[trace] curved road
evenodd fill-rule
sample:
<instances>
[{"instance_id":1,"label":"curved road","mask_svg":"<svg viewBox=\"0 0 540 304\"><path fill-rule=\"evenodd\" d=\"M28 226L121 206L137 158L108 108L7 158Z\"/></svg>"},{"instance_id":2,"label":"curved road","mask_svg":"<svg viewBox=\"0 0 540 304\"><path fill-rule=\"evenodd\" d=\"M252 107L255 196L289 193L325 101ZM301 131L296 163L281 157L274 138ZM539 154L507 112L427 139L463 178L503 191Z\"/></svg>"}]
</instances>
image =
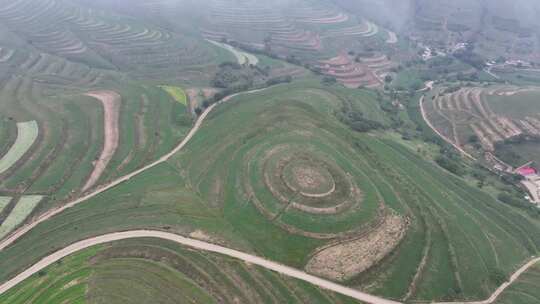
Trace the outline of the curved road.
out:
<instances>
[{"instance_id":1,"label":"curved road","mask_svg":"<svg viewBox=\"0 0 540 304\"><path fill-rule=\"evenodd\" d=\"M254 264L290 277L298 279L337 293L348 296L366 303L375 304L401 304L398 302L378 297L311 275L297 269L287 266L253 255L218 245L190 238L167 232L152 230L131 230L133 231L116 232L90 238L77 242L47 256L10 280L0 286L0 294L4 293L19 283L48 266L69 255L92 246L120 240L146 237L164 239L201 250L217 253L238 259L248 263ZM540 261L540 257L532 260L523 266L512 275L509 281L503 284L487 299L482 301L460 302L441 302L433 304L490 304L494 302L501 293L517 279L524 272L530 267Z\"/></svg>"},{"instance_id":2,"label":"curved road","mask_svg":"<svg viewBox=\"0 0 540 304\"><path fill-rule=\"evenodd\" d=\"M472 155L468 153L463 149L454 143L444 135L439 132L431 123L428 119L424 109L423 102L424 104L425 95L422 95L419 102L421 113L423 119L430 128L439 136L445 141L449 144L453 146L453 147L464 155L468 157L473 160L477 160Z\"/></svg>"},{"instance_id":3,"label":"curved road","mask_svg":"<svg viewBox=\"0 0 540 304\"><path fill-rule=\"evenodd\" d=\"M77 242L54 253L44 258L20 274L0 286L0 294L5 292L17 284L48 266L69 255L76 252L95 245L126 239L146 237L165 239L201 250L218 253L269 269L288 276L302 280L321 287L359 300L367 303L376 304L399 304L399 302L388 300L361 292L306 273L302 271L246 253L225 247L185 237L175 234L166 232L151 230L135 230L129 231L106 234Z\"/></svg>"},{"instance_id":4,"label":"curved road","mask_svg":"<svg viewBox=\"0 0 540 304\"><path fill-rule=\"evenodd\" d=\"M88 193L77 199L66 204L61 207L47 211L38 217L33 221L23 226L16 230L0 242L0 251L8 246L39 224L64 211L67 209L92 198L150 169L164 162L165 162L178 152L188 143L198 130L209 113L218 105L229 100L234 97L244 94L250 94L265 90L267 88L263 88L234 94L225 97L220 101L209 106L197 119L194 125L185 138L171 151L157 160L131 173L121 177Z\"/></svg>"},{"instance_id":5,"label":"curved road","mask_svg":"<svg viewBox=\"0 0 540 304\"><path fill-rule=\"evenodd\" d=\"M538 258L534 258L520 268L515 272L512 275L508 281L504 283L498 288L494 292L488 299L480 301L458 302L440 302L434 304L491 304L495 302L499 295L515 281L519 278L519 276L537 263L540 263L540 257L536 257Z\"/></svg>"},{"instance_id":6,"label":"curved road","mask_svg":"<svg viewBox=\"0 0 540 304\"><path fill-rule=\"evenodd\" d=\"M71 254L92 246L119 240L134 238L148 237L164 239L205 251L213 252L229 256L286 275L359 300L371 304L400 304L398 302L371 295L321 278L306 273L300 270L233 249L167 232L151 230L135 230L129 231L112 233L94 237L77 242L43 258L38 262L10 280L0 285L0 295L27 278L55 262ZM135 176L166 161L185 146L198 130L209 113L218 105L238 95L258 92L265 89L258 89L250 91L233 94L226 97L206 109L198 118L193 127L184 139L170 152L159 159L94 191L59 208L50 211L43 214L34 221L18 229L7 238L0 242L0 251L10 245L37 225L66 210L126 181ZM437 304L490 304L525 271L536 263L540 262L540 258L535 258L516 271L511 277L509 281L503 284L487 299L483 301L459 302L441 302ZM420 104L422 115L430 127L440 135L431 125L425 116L422 103L425 97L421 97Z\"/></svg>"}]
</instances>

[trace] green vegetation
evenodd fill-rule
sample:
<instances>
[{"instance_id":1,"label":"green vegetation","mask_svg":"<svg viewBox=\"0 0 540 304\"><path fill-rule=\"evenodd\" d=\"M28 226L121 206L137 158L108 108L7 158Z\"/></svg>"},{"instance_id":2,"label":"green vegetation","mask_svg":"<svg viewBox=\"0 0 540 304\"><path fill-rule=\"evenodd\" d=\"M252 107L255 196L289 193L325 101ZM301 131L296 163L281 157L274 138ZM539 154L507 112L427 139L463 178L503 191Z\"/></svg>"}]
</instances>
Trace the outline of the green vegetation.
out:
<instances>
[{"instance_id":1,"label":"green vegetation","mask_svg":"<svg viewBox=\"0 0 540 304\"><path fill-rule=\"evenodd\" d=\"M250 65L257 65L259 61L257 57L251 54L241 51L238 50L232 46L227 44L214 41L210 40L206 40L213 44L230 52L234 55L237 60L237 63L241 65L247 64Z\"/></svg>"},{"instance_id":2,"label":"green vegetation","mask_svg":"<svg viewBox=\"0 0 540 304\"><path fill-rule=\"evenodd\" d=\"M152 239L133 239L90 248L67 257L26 280L0 297L2 303L88 303L172 303L236 303L240 300L246 303L308 303L341 304L356 303L356 301L325 291L303 282L285 277L259 267L247 265L242 262L214 254L197 252L167 241Z\"/></svg>"},{"instance_id":3,"label":"green vegetation","mask_svg":"<svg viewBox=\"0 0 540 304\"><path fill-rule=\"evenodd\" d=\"M32 212L42 199L44 197L37 195L31 196L24 196L20 198L5 220L4 220L0 226L0 238L2 238L8 234L12 230L23 222Z\"/></svg>"},{"instance_id":4,"label":"green vegetation","mask_svg":"<svg viewBox=\"0 0 540 304\"><path fill-rule=\"evenodd\" d=\"M356 133L340 122L336 116L349 92L355 95L357 91L327 88L314 82L300 82L277 86L262 92L238 97L216 108L186 148L166 164L161 165L42 224L19 240L17 245L0 252L0 267L5 270L0 279L15 273L30 261L34 261L51 248L59 248L84 237L114 231L147 227L187 233L198 229L235 247L296 267L302 267L315 248L327 242L319 236L330 235L341 237L377 219L377 210L380 204L410 218L411 222L405 237L392 255L347 283L390 298L402 298L409 292L414 281L410 299L482 299L496 287L498 279L490 274L497 270L507 273L540 248L537 222L432 164L421 159L412 151L391 139L379 139L369 134ZM332 199L314 199L290 192L275 174L288 161L292 167L283 167L288 175L306 164L323 175L322 189L331 176L337 187ZM335 213L321 214L299 206L318 207L332 206L348 197L356 204ZM297 208L283 208L282 197L294 198ZM367 106L374 114L364 113L375 121L382 110ZM302 182L298 177L290 175L284 181ZM362 192L349 192L347 184ZM366 98L364 106L377 102ZM352 179L343 178L348 171ZM296 155L297 159L288 159L289 155Z\"/></svg>"},{"instance_id":5,"label":"green vegetation","mask_svg":"<svg viewBox=\"0 0 540 304\"><path fill-rule=\"evenodd\" d=\"M187 97L183 89L179 87L171 86L159 86L166 91L178 102L186 106L187 104Z\"/></svg>"},{"instance_id":6,"label":"green vegetation","mask_svg":"<svg viewBox=\"0 0 540 304\"><path fill-rule=\"evenodd\" d=\"M540 113L540 109L538 106L538 101L540 98L540 89L534 88L523 88L522 91L518 90L513 95L504 95L502 96L495 94L486 97L487 102L494 112L503 114L509 117L514 118L521 119L527 116L536 114L534 112Z\"/></svg>"},{"instance_id":7,"label":"green vegetation","mask_svg":"<svg viewBox=\"0 0 540 304\"><path fill-rule=\"evenodd\" d=\"M2 173L8 169L16 163L30 148L38 136L39 129L37 123L34 121L17 123L17 138L15 142L8 152L0 159L0 173Z\"/></svg>"},{"instance_id":8,"label":"green vegetation","mask_svg":"<svg viewBox=\"0 0 540 304\"><path fill-rule=\"evenodd\" d=\"M12 199L11 197L0 197L0 215L5 207L9 204Z\"/></svg>"},{"instance_id":9,"label":"green vegetation","mask_svg":"<svg viewBox=\"0 0 540 304\"><path fill-rule=\"evenodd\" d=\"M415 20L389 21L380 1L304 0L277 2L270 5L263 1L184 1L177 5L166 1L96 0L58 1L0 1L0 239L28 220L83 196L83 186L99 162L106 134L118 134L118 145L94 189L141 168L171 151L194 124L191 110L197 114L232 93L271 86L250 94L241 94L215 107L189 142L174 157L37 225L0 253L0 282L7 280L46 255L81 239L110 232L149 228L201 238L301 269L322 249L352 245L386 228L385 216L394 215L400 221L399 242L380 242L384 254L358 258L367 270L347 275L346 285L400 301L476 300L485 298L525 260L540 251L539 214L524 206L512 175L496 176L473 161L465 160L423 121L417 102L423 93L428 119L443 135L478 158L487 150L512 164L538 159L538 144L530 134L518 137L504 117L517 125L537 108L538 92L518 87L517 94L497 95L506 80L521 86L540 83L534 62L530 70L502 67L484 71L486 60L498 57L533 59L538 45L527 32L535 27L505 13L510 10L498 1L491 6L477 1L417 0L419 9L410 14ZM235 260L193 250L159 240L135 239L89 249L58 262L0 297L1 303L184 303L351 303L349 299ZM120 94L118 130L109 130L101 102L84 94L105 90ZM433 50L434 58L421 59L425 47ZM435 89L420 91L426 81L435 81ZM511 46L501 32L517 34ZM400 39L395 42L389 32L400 28ZM188 107L188 96L198 100L193 108Z\"/></svg>"}]
</instances>

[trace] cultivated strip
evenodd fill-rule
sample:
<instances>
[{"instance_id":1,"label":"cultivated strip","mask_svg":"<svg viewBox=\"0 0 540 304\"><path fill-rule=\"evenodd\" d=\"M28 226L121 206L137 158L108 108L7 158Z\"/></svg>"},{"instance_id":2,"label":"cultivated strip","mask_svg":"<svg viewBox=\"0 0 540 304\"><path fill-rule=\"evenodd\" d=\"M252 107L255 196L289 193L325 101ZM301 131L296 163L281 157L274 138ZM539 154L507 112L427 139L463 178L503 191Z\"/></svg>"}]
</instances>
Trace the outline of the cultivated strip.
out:
<instances>
[{"instance_id":1,"label":"cultivated strip","mask_svg":"<svg viewBox=\"0 0 540 304\"><path fill-rule=\"evenodd\" d=\"M5 207L9 204L12 198L10 197L4 197L0 196L0 213L2 212Z\"/></svg>"},{"instance_id":2,"label":"cultivated strip","mask_svg":"<svg viewBox=\"0 0 540 304\"><path fill-rule=\"evenodd\" d=\"M218 105L231 99L239 95L255 93L265 90L266 89L257 89L253 90L234 94L225 97L217 103L210 106L199 116L192 128L183 140L172 150L157 160L131 173L118 178L83 196L60 207L55 209L52 209L42 214L33 221L20 228L4 239L0 243L0 251L10 245L22 236L31 230L39 224L68 209L92 198L148 170L166 161L183 148L191 139L199 129L209 113Z\"/></svg>"},{"instance_id":3,"label":"cultivated strip","mask_svg":"<svg viewBox=\"0 0 540 304\"><path fill-rule=\"evenodd\" d=\"M82 190L83 192L94 186L101 176L112 158L118 146L119 138L119 114L121 99L121 97L118 93L110 91L98 91L96 92L87 93L86 95L100 100L103 106L104 112L104 145L100 157L94 164L94 168L89 177Z\"/></svg>"},{"instance_id":4,"label":"cultivated strip","mask_svg":"<svg viewBox=\"0 0 540 304\"><path fill-rule=\"evenodd\" d=\"M242 65L244 64L257 65L258 63L258 58L255 56L251 54L241 51L240 51L233 47L227 44L221 43L209 39L205 39L209 42L232 53L236 58L238 63Z\"/></svg>"},{"instance_id":5,"label":"cultivated strip","mask_svg":"<svg viewBox=\"0 0 540 304\"><path fill-rule=\"evenodd\" d=\"M0 174L4 172L14 165L14 164L26 154L36 140L38 136L39 130L38 125L36 121L29 121L25 122L17 123L17 137L15 142L10 148L6 154L0 159Z\"/></svg>"},{"instance_id":6,"label":"cultivated strip","mask_svg":"<svg viewBox=\"0 0 540 304\"><path fill-rule=\"evenodd\" d=\"M131 231L112 233L91 238L77 242L54 253L44 258L12 279L0 285L0 295L29 277L50 265L69 255L92 246L120 240L147 237L163 239L167 240L198 249L225 255L231 257L244 261L248 263L257 265L265 268L318 286L359 300L371 304L398 304L399 302L389 300L375 296L347 287L332 282L306 273L302 271L246 253L225 247L198 240L185 237L171 233L151 230L135 230Z\"/></svg>"},{"instance_id":7,"label":"cultivated strip","mask_svg":"<svg viewBox=\"0 0 540 304\"><path fill-rule=\"evenodd\" d=\"M0 239L7 235L10 231L23 222L39 203L43 197L39 195L22 196L13 209L5 220L0 226ZM2 200L0 200L0 212L2 208Z\"/></svg>"}]
</instances>

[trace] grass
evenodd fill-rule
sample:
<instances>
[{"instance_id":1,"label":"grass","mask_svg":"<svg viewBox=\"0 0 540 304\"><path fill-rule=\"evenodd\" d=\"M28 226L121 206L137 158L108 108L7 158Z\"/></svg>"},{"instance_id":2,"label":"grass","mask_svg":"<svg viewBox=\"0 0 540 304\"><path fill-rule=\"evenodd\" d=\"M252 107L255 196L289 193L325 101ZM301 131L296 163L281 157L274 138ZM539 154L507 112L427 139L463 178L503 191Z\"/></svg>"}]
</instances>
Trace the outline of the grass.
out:
<instances>
[{"instance_id":1,"label":"grass","mask_svg":"<svg viewBox=\"0 0 540 304\"><path fill-rule=\"evenodd\" d=\"M233 247L297 267L303 267L312 251L326 242L301 233L287 231L286 226L313 233L342 233L374 220L379 202L412 220L405 238L393 253L367 272L356 277L348 283L379 295L400 299L408 292L422 260L426 263L416 282L417 289L412 291L412 300L482 299L497 286L489 277L491 269L500 269L507 273L540 248L540 239L535 232L539 225L537 221L495 200L489 195L442 170L436 165L417 156L414 146L404 146L392 136L362 135L351 131L337 120L335 114L346 99L354 99L358 91L323 87L313 82L301 82L275 87L257 94L240 96L216 108L190 143L167 163L156 167L38 226L18 241L17 245L0 252L1 280L13 274L45 253L85 237L113 231L141 228L163 229L185 234L197 229ZM363 200L357 209L335 215L310 214L291 208L270 221L252 201L257 197L268 211L279 210L280 204L258 176L264 172L264 154L280 145L291 146L285 152L299 150L314 156L323 157L354 177L353 181L363 192ZM366 91L358 103L374 112L365 111L367 117L375 119L379 114L375 102ZM251 185L254 195L247 195L246 185Z\"/></svg>"},{"instance_id":2,"label":"grass","mask_svg":"<svg viewBox=\"0 0 540 304\"><path fill-rule=\"evenodd\" d=\"M8 152L0 159L0 173L4 172L16 163L30 148L38 136L39 129L36 121L30 121L28 122L17 123L17 138L15 142Z\"/></svg>"},{"instance_id":3,"label":"grass","mask_svg":"<svg viewBox=\"0 0 540 304\"><path fill-rule=\"evenodd\" d=\"M396 249L375 266L346 283L389 298L425 301L485 298L497 285L489 276L494 268L508 273L540 248L539 221L496 201L493 197L442 170L429 160L438 153L430 145L404 140L395 133L372 132L365 134L354 133L337 118L344 108L391 129L397 120L380 108L386 102L371 90L319 85L319 80L299 80L258 93L236 98L214 110L191 142L176 157L37 226L13 245L0 252L0 282L7 279L50 252L87 237L120 230L151 228L187 235L199 229L217 242L299 268L303 267L315 249L329 241L313 235L328 235L337 238L375 222L380 204L410 219L407 235ZM105 89L117 91L122 96L120 144L100 184L132 171L170 151L193 125L186 108L187 98L181 87L207 87L220 62L235 59L239 62L271 66L278 75L290 65L264 56L257 57L226 45L206 43L200 36L201 29L223 30L240 42L261 44L266 37L265 31L244 26L251 18L243 14L221 27L218 18L211 25L183 5L164 11L132 4L128 13L119 5L112 14L105 0L95 4L95 11L81 2L41 2L34 6L31 0L20 0L11 6L9 15L0 10L0 16L7 29L0 32L0 40L18 51L9 62L0 64L0 113L0 156L15 142L15 121L37 121L41 132L30 157L18 170L0 181L1 195L24 189L23 197L34 192L48 196L39 206L2 200L5 232L19 225L30 214L38 214L77 195L103 145L103 114L99 104L81 96L87 91ZM240 262L154 240L130 240L86 251L55 265L0 298L0 302L79 303L87 301L95 303L199 302L350 303L348 299ZM264 173L278 173L279 162L288 154L302 154L328 162L339 190L326 200L308 200L287 192L287 198L310 206L327 207L352 195L345 190L346 176L362 192L362 199L352 208L336 214L318 214L284 206L264 181ZM359 21L352 17L348 22L326 25L295 23L286 28L267 26L286 32L270 41L269 48L279 56L299 59L304 63L335 56L338 51L360 51L368 46L377 52L389 49L384 30L368 38L339 37L324 42L321 50L314 50L306 29L314 34L356 25ZM80 54L64 54L59 43L46 44L57 30L89 47ZM421 66L400 71L392 84L407 89L428 74ZM413 106L399 113L401 119L419 125L428 135L433 135ZM511 80L533 83L538 76L531 73ZM450 74L469 68L457 62L448 67ZM283 152L265 160L268 151L283 145ZM272 17L267 11L250 6L245 11ZM533 106L533 96L514 101ZM525 106L504 110L524 112ZM219 16L222 6L211 11ZM235 20L247 29L240 31ZM178 84L159 88L158 84Z\"/></svg>"},{"instance_id":4,"label":"grass","mask_svg":"<svg viewBox=\"0 0 540 304\"><path fill-rule=\"evenodd\" d=\"M487 96L486 100L493 111L511 118L522 119L527 116L537 113L540 113L540 109L538 109L538 101L540 97L540 90L533 90L529 91L522 91L510 96L499 96L496 94Z\"/></svg>"},{"instance_id":5,"label":"grass","mask_svg":"<svg viewBox=\"0 0 540 304\"><path fill-rule=\"evenodd\" d=\"M159 87L163 89L173 97L175 101L179 102L185 106L187 106L187 98L186 94L182 88L173 86L161 86Z\"/></svg>"},{"instance_id":6,"label":"grass","mask_svg":"<svg viewBox=\"0 0 540 304\"><path fill-rule=\"evenodd\" d=\"M10 197L0 197L0 215L5 207L6 208L7 205L11 202L12 198Z\"/></svg>"},{"instance_id":7,"label":"grass","mask_svg":"<svg viewBox=\"0 0 540 304\"><path fill-rule=\"evenodd\" d=\"M245 64L253 65L257 65L259 61L257 57L254 55L239 50L234 47L227 44L214 41L210 40L206 40L209 42L214 45L224 49L228 51L234 55L237 61L237 63L242 65Z\"/></svg>"},{"instance_id":8,"label":"grass","mask_svg":"<svg viewBox=\"0 0 540 304\"><path fill-rule=\"evenodd\" d=\"M42 304L49 303L75 303L79 304L86 303L86 294L88 287L88 280L91 274L91 266L88 260L96 255L104 247L100 246L90 248L67 257L48 267L24 281L0 296L0 302L5 303L38 303Z\"/></svg>"},{"instance_id":9,"label":"grass","mask_svg":"<svg viewBox=\"0 0 540 304\"><path fill-rule=\"evenodd\" d=\"M21 197L2 224L0 226L0 238L2 238L24 221L32 212L42 199L44 197L37 195L31 196L25 196Z\"/></svg>"},{"instance_id":10,"label":"grass","mask_svg":"<svg viewBox=\"0 0 540 304\"><path fill-rule=\"evenodd\" d=\"M5 303L96 303L184 303L236 303L240 300L246 303L306 303L347 304L357 302L294 279L288 278L256 266L247 265L240 261L214 254L195 251L168 241L156 239L132 239L92 247L69 256L43 270L0 296L0 302Z\"/></svg>"}]
</instances>

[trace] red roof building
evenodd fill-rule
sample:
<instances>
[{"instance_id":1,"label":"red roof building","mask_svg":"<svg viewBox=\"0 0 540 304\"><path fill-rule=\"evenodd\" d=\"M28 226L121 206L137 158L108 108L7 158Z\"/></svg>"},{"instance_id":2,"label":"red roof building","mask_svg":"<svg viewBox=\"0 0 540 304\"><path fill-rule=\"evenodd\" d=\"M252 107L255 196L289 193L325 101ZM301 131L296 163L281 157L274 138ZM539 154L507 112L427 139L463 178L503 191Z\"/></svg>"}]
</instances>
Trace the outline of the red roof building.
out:
<instances>
[{"instance_id":1,"label":"red roof building","mask_svg":"<svg viewBox=\"0 0 540 304\"><path fill-rule=\"evenodd\" d=\"M532 175L537 173L537 170L535 168L527 166L520 168L517 171L517 173L523 176L527 176Z\"/></svg>"}]
</instances>

